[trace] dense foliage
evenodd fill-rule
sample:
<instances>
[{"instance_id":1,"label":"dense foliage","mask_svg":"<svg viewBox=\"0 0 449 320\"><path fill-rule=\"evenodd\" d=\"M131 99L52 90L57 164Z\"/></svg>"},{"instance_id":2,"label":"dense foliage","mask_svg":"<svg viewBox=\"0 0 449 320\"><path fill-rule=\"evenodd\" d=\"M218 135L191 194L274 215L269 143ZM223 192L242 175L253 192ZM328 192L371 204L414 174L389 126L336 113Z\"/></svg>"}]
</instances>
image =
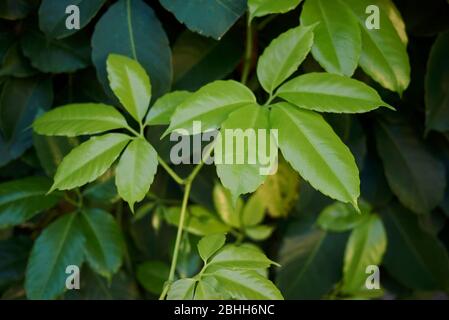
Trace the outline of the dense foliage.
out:
<instances>
[{"instance_id":1,"label":"dense foliage","mask_svg":"<svg viewBox=\"0 0 449 320\"><path fill-rule=\"evenodd\" d=\"M437 0L424 4L415 0L185 0L79 0L80 30L66 27L68 0L5 0L0 5L0 295L7 299L268 299L431 298L449 293L449 3ZM264 130L263 143L257 139L256 148L269 146L268 154L279 153L275 175L260 174L276 168L259 160L239 165L216 160L238 157L238 151L221 148L227 140L200 141L201 155L194 150L178 165L170 156L176 142L168 136L180 130L193 138L212 129ZM80 289L66 288L71 266L80 267ZM198 132L193 124L199 120L202 126ZM187 164L199 157L199 164Z\"/></svg>"}]
</instances>

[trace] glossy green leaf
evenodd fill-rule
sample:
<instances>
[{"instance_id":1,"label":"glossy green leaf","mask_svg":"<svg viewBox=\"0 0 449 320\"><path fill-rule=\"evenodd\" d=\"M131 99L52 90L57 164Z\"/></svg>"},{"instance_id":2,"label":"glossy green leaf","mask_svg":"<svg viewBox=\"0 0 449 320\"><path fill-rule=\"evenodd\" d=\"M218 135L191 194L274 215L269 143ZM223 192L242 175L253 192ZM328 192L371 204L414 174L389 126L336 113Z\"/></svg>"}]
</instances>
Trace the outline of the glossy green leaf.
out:
<instances>
[{"instance_id":1,"label":"glossy green leaf","mask_svg":"<svg viewBox=\"0 0 449 320\"><path fill-rule=\"evenodd\" d=\"M205 262L220 249L224 246L226 239L225 235L223 234L213 234L215 235L210 235L203 238L199 241L198 246L198 251L200 255L204 262Z\"/></svg>"},{"instance_id":2,"label":"glossy green leaf","mask_svg":"<svg viewBox=\"0 0 449 320\"><path fill-rule=\"evenodd\" d=\"M103 136L90 138L90 139L71 151L64 159L58 169L54 178L54 183L51 190L59 189L64 190L71 189L85 184L94 180L106 172L106 171L118 157L131 138L127 135L115 133L111 133Z\"/></svg>"},{"instance_id":3,"label":"glossy green leaf","mask_svg":"<svg viewBox=\"0 0 449 320\"><path fill-rule=\"evenodd\" d=\"M84 259L84 246L85 240L77 218L77 214L73 213L65 215L54 222L43 231L37 239L33 247L27 268L25 286L27 297L30 299L54 299L65 291L67 275L65 271L67 266L73 265L81 267Z\"/></svg>"},{"instance_id":4,"label":"glossy green leaf","mask_svg":"<svg viewBox=\"0 0 449 320\"><path fill-rule=\"evenodd\" d=\"M344 0L327 1L323 0L309 0L305 2L301 15L301 23L305 25L311 25L319 22L314 31L315 36L312 51L314 57L327 72L348 76L353 74L358 64L362 48L362 42L360 29L357 19L347 7L344 3Z\"/></svg>"},{"instance_id":5,"label":"glossy green leaf","mask_svg":"<svg viewBox=\"0 0 449 320\"><path fill-rule=\"evenodd\" d=\"M47 73L55 73L72 72L87 67L90 63L90 55L91 51L90 46L89 39L85 33L80 33L68 38L61 40L48 39L44 34L36 30L29 29L25 34L21 41L23 52L26 57L30 59L32 66L41 71Z\"/></svg>"},{"instance_id":6,"label":"glossy green leaf","mask_svg":"<svg viewBox=\"0 0 449 320\"><path fill-rule=\"evenodd\" d=\"M325 73L310 73L298 77L288 82L279 88L278 93L280 97L301 108L322 112L349 113L361 113L370 111L382 106L394 109L382 100L378 93L373 89L362 82L342 76Z\"/></svg>"},{"instance_id":7,"label":"glossy green leaf","mask_svg":"<svg viewBox=\"0 0 449 320\"><path fill-rule=\"evenodd\" d=\"M302 0L248 0L248 6L250 14L250 19L257 17L266 16L264 15L272 14L285 13L292 10L300 4Z\"/></svg>"},{"instance_id":8,"label":"glossy green leaf","mask_svg":"<svg viewBox=\"0 0 449 320\"><path fill-rule=\"evenodd\" d=\"M447 58L449 55L449 32L445 32L440 34L434 44L431 51L427 69L426 80L426 93L425 97L426 103L426 128L428 132L430 130L445 131L449 130L449 85L447 80L446 80L449 74L449 63Z\"/></svg>"},{"instance_id":9,"label":"glossy green leaf","mask_svg":"<svg viewBox=\"0 0 449 320\"><path fill-rule=\"evenodd\" d=\"M277 161L277 150L276 137L271 134L269 120L269 113L267 109L261 107L256 104L250 104L231 113L227 119L223 122L219 137L214 147L214 160L218 175L224 187L230 190L234 203L239 195L253 192L267 179L268 175L276 169Z\"/></svg>"},{"instance_id":10,"label":"glossy green leaf","mask_svg":"<svg viewBox=\"0 0 449 320\"><path fill-rule=\"evenodd\" d=\"M277 272L276 283L287 299L319 299L332 290L335 284L341 279L342 271L343 258L347 235L343 233L330 233L311 227L303 222L301 224L292 224L289 229L287 236L283 241L279 256L279 260L281 267Z\"/></svg>"},{"instance_id":11,"label":"glossy green leaf","mask_svg":"<svg viewBox=\"0 0 449 320\"><path fill-rule=\"evenodd\" d=\"M109 85L106 68L106 61L109 55L113 53L127 56L139 62L151 78L152 90L152 95L155 99L161 96L169 90L171 83L172 74L171 53L167 37L159 21L151 8L146 3L141 0L120 0L112 5L96 24L95 31L92 37L92 60L97 70L98 77L106 91L110 93Z\"/></svg>"},{"instance_id":12,"label":"glossy green leaf","mask_svg":"<svg viewBox=\"0 0 449 320\"><path fill-rule=\"evenodd\" d=\"M388 12L395 9L394 5L390 0L386 1L382 0L345 0L346 5L354 14L357 18L362 32L362 53L360 59L360 65L365 72L384 87L390 90L395 91L401 94L408 87L410 80L410 66L403 34L399 34L395 26L399 25L403 26L403 23L391 22ZM380 9L380 28L370 30L366 27L365 23L368 17L366 13L366 8L370 5L377 5Z\"/></svg>"},{"instance_id":13,"label":"glossy green leaf","mask_svg":"<svg viewBox=\"0 0 449 320\"><path fill-rule=\"evenodd\" d=\"M59 136L65 136L72 137L82 135L90 135L116 129L125 128L128 126L124 117L113 107L102 104L86 103L81 104L71 104L54 109L46 113L35 121L33 125L34 131L42 135Z\"/></svg>"},{"instance_id":14,"label":"glossy green leaf","mask_svg":"<svg viewBox=\"0 0 449 320\"><path fill-rule=\"evenodd\" d=\"M317 221L318 226L325 230L336 232L347 231L352 229L356 227L365 221L369 216L371 208L363 203L360 207L362 213L358 213L351 205L340 203L334 203L323 210L320 214Z\"/></svg>"},{"instance_id":15,"label":"glossy green leaf","mask_svg":"<svg viewBox=\"0 0 449 320\"><path fill-rule=\"evenodd\" d=\"M262 222L265 216L266 207L261 195L255 192L248 200L244 206L242 212L242 218L241 216L242 223L245 228L248 227L255 226Z\"/></svg>"},{"instance_id":16,"label":"glossy green leaf","mask_svg":"<svg viewBox=\"0 0 449 320\"><path fill-rule=\"evenodd\" d=\"M27 221L37 214L51 208L57 204L61 198L61 194L54 194L46 196L47 191L51 185L51 181L49 179L41 177L31 177L12 181L11 181L0 184L0 228L3 228L18 225Z\"/></svg>"},{"instance_id":17,"label":"glossy green leaf","mask_svg":"<svg viewBox=\"0 0 449 320\"><path fill-rule=\"evenodd\" d=\"M171 285L167 295L167 300L193 300L194 295L195 285L197 282L197 280L188 278L184 279L181 279L176 281Z\"/></svg>"},{"instance_id":18,"label":"glossy green leaf","mask_svg":"<svg viewBox=\"0 0 449 320\"><path fill-rule=\"evenodd\" d=\"M112 215L99 209L86 209L80 215L81 225L82 231L86 240L85 247L86 260L94 271L108 278L118 271L122 263L124 252L124 240L120 229Z\"/></svg>"},{"instance_id":19,"label":"glossy green leaf","mask_svg":"<svg viewBox=\"0 0 449 320\"><path fill-rule=\"evenodd\" d=\"M221 222L218 217L214 215L206 209L200 206L190 206L187 210L187 215L184 227L186 231L200 236L205 235L220 233L225 233L229 231L230 227ZM165 210L165 217L168 222L173 225L178 226L179 222L181 208L177 207L173 207Z\"/></svg>"},{"instance_id":20,"label":"glossy green leaf","mask_svg":"<svg viewBox=\"0 0 449 320\"><path fill-rule=\"evenodd\" d=\"M232 270L222 269L213 273L213 277L217 280L222 288L235 299L242 300L283 300L282 294L280 292L272 282L260 274L253 270Z\"/></svg>"},{"instance_id":21,"label":"glossy green leaf","mask_svg":"<svg viewBox=\"0 0 449 320\"><path fill-rule=\"evenodd\" d=\"M66 26L66 22L70 15L70 14L66 12L66 8L75 4L79 9L80 13L79 17L80 19L79 24L81 29L85 27L95 16L106 1L107 0L80 0L75 3L71 0L42 0L39 10L39 27L46 35L52 38L58 38L58 39L66 37L78 31L80 29L68 29Z\"/></svg>"},{"instance_id":22,"label":"glossy green leaf","mask_svg":"<svg viewBox=\"0 0 449 320\"><path fill-rule=\"evenodd\" d=\"M165 282L169 276L169 267L166 263L159 261L147 261L137 266L137 278L140 284L148 291L158 296L162 291Z\"/></svg>"},{"instance_id":23,"label":"glossy green leaf","mask_svg":"<svg viewBox=\"0 0 449 320\"><path fill-rule=\"evenodd\" d=\"M128 57L114 54L110 54L107 60L107 69L110 86L113 91L121 103L125 108L136 120L140 122L146 114L151 100L151 85L150 80L144 68L136 61Z\"/></svg>"},{"instance_id":24,"label":"glossy green leaf","mask_svg":"<svg viewBox=\"0 0 449 320\"><path fill-rule=\"evenodd\" d=\"M287 31L279 36L265 49L264 53L260 56L257 67L257 72L258 78L263 88L269 93L273 93L275 89L293 74L304 60L312 47L314 36L314 30L315 26L298 26Z\"/></svg>"},{"instance_id":25,"label":"glossy green leaf","mask_svg":"<svg viewBox=\"0 0 449 320\"><path fill-rule=\"evenodd\" d=\"M203 132L209 129L215 129L220 127L222 123L228 116L232 112L245 105L256 102L254 94L245 86L235 81L231 80L224 81L218 80L203 87L192 95L179 106L171 118L170 126L164 135L179 129L192 134L192 130L193 121L201 121L202 129Z\"/></svg>"},{"instance_id":26,"label":"glossy green leaf","mask_svg":"<svg viewBox=\"0 0 449 320\"><path fill-rule=\"evenodd\" d=\"M360 191L360 185L358 169L351 153L320 115L312 111L298 109L286 103L280 103L272 106L271 117L272 127L279 130L279 145L284 157L301 176L310 183L313 187L332 198L349 203L356 207Z\"/></svg>"},{"instance_id":27,"label":"glossy green leaf","mask_svg":"<svg viewBox=\"0 0 449 320\"><path fill-rule=\"evenodd\" d=\"M191 30L203 35L212 37L219 40L227 31L240 17L245 12L246 6L246 0L210 0L206 2L199 0L192 0L187 3L182 0L160 0L161 4L169 11L173 13L179 21L187 26Z\"/></svg>"},{"instance_id":28,"label":"glossy green leaf","mask_svg":"<svg viewBox=\"0 0 449 320\"><path fill-rule=\"evenodd\" d=\"M377 147L381 158L383 162L386 176L388 183L392 190L406 207L417 213L428 213L440 203L444 195L445 183L445 169L443 165L427 148L424 143L414 130L407 123L391 124L385 121L379 121L375 129Z\"/></svg>"},{"instance_id":29,"label":"glossy green leaf","mask_svg":"<svg viewBox=\"0 0 449 320\"><path fill-rule=\"evenodd\" d=\"M151 145L146 140L138 138L132 141L127 147L120 160L116 170L116 183L119 194L124 200L128 202L132 211L134 211L134 204L143 200L146 194L147 194L156 174L158 164L157 153Z\"/></svg>"},{"instance_id":30,"label":"glossy green leaf","mask_svg":"<svg viewBox=\"0 0 449 320\"><path fill-rule=\"evenodd\" d=\"M405 286L418 290L432 290L439 289L448 290L449 286L449 260L447 252L443 244L433 235L423 230L420 226L418 218L409 211L397 204L394 204L383 212L383 217L388 237L388 248L384 260L384 264L389 273Z\"/></svg>"},{"instance_id":31,"label":"glossy green leaf","mask_svg":"<svg viewBox=\"0 0 449 320\"><path fill-rule=\"evenodd\" d=\"M17 20L25 18L36 6L39 2L35 0L4 0L0 2L0 18L10 20Z\"/></svg>"},{"instance_id":32,"label":"glossy green leaf","mask_svg":"<svg viewBox=\"0 0 449 320\"><path fill-rule=\"evenodd\" d=\"M368 290L365 286L365 282L367 278L366 268L371 265L380 265L382 259L387 247L387 235L381 219L376 215L370 215L360 224L353 230L347 244L344 258L342 291L349 294L358 294Z\"/></svg>"},{"instance_id":33,"label":"glossy green leaf","mask_svg":"<svg viewBox=\"0 0 449 320\"><path fill-rule=\"evenodd\" d=\"M193 94L187 91L175 91L167 94L157 100L151 108L145 120L145 124L150 125L167 125L170 123L170 119L177 107L183 103L187 99Z\"/></svg>"}]
</instances>

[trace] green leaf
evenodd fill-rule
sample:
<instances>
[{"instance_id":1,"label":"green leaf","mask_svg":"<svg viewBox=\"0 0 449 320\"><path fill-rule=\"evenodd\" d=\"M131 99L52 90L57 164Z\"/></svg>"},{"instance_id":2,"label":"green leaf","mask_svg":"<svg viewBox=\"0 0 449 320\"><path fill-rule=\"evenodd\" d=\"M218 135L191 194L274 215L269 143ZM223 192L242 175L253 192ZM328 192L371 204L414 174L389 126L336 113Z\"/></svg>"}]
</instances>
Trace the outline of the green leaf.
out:
<instances>
[{"instance_id":1,"label":"green leaf","mask_svg":"<svg viewBox=\"0 0 449 320\"><path fill-rule=\"evenodd\" d=\"M276 168L277 164L277 150L276 137L271 134L269 120L269 114L268 109L260 107L256 104L250 104L231 113L227 119L223 122L220 134L214 147L214 160L218 175L224 187L230 190L234 203L239 195L254 192Z\"/></svg>"},{"instance_id":2,"label":"green leaf","mask_svg":"<svg viewBox=\"0 0 449 320\"><path fill-rule=\"evenodd\" d=\"M95 204L104 205L113 204L120 200L116 186L115 180L116 176L113 168L110 168L100 177L95 181L84 188L82 193L85 198Z\"/></svg>"},{"instance_id":3,"label":"green leaf","mask_svg":"<svg viewBox=\"0 0 449 320\"><path fill-rule=\"evenodd\" d=\"M347 231L352 229L356 227L368 219L371 209L366 203L362 203L361 209L361 213L358 213L353 207L346 204L340 203L337 202L325 208L320 214L317 221L318 226L325 230L336 232Z\"/></svg>"},{"instance_id":4,"label":"green leaf","mask_svg":"<svg viewBox=\"0 0 449 320\"><path fill-rule=\"evenodd\" d=\"M37 74L38 71L33 68L28 60L24 55L22 51L19 43L17 42L10 46L5 53L1 63L0 76L8 76L19 77L19 78L32 76Z\"/></svg>"},{"instance_id":5,"label":"green leaf","mask_svg":"<svg viewBox=\"0 0 449 320\"><path fill-rule=\"evenodd\" d=\"M209 38L200 35L186 30L176 40L173 46L173 72L174 76L173 83L173 89L182 90L195 91L207 84L214 81L223 79L234 71L241 61L244 50L244 44L241 40L241 34L240 30L233 30L228 33L219 41ZM224 51L227 55L222 55Z\"/></svg>"},{"instance_id":6,"label":"green leaf","mask_svg":"<svg viewBox=\"0 0 449 320\"><path fill-rule=\"evenodd\" d=\"M389 108L394 109L382 100L378 93L372 88L360 81L337 75L325 73L310 73L298 77L288 82L279 88L278 93L280 97L301 108L322 112L349 113L361 113L370 111L382 106Z\"/></svg>"},{"instance_id":7,"label":"green leaf","mask_svg":"<svg viewBox=\"0 0 449 320\"><path fill-rule=\"evenodd\" d=\"M302 0L248 0L248 6L250 14L250 20L256 17L259 17L271 14L285 13L294 9L300 4Z\"/></svg>"},{"instance_id":8,"label":"green leaf","mask_svg":"<svg viewBox=\"0 0 449 320\"><path fill-rule=\"evenodd\" d=\"M222 288L233 298L239 300L283 300L282 294L280 292L272 282L260 274L253 270L230 270L222 269L213 273L211 276L217 280Z\"/></svg>"},{"instance_id":9,"label":"green leaf","mask_svg":"<svg viewBox=\"0 0 449 320\"><path fill-rule=\"evenodd\" d=\"M86 260L94 271L110 279L113 274L117 272L121 266L124 253L124 240L120 229L112 215L100 209L86 209L80 215L80 220L82 231L86 240L85 247Z\"/></svg>"},{"instance_id":10,"label":"green leaf","mask_svg":"<svg viewBox=\"0 0 449 320\"><path fill-rule=\"evenodd\" d=\"M449 288L449 258L446 250L443 244L433 235L425 231L421 228L417 217L396 203L385 210L383 217L388 237L388 248L384 260L384 264L389 273L402 284L410 288L418 290L435 290L442 289L447 291Z\"/></svg>"},{"instance_id":11,"label":"green leaf","mask_svg":"<svg viewBox=\"0 0 449 320\"><path fill-rule=\"evenodd\" d=\"M375 129L377 146L381 158L383 162L386 176L389 186L403 204L414 212L422 214L428 213L440 203L444 195L445 183L445 169L443 165L427 148L424 143L414 130L406 123L391 124L385 121L379 121Z\"/></svg>"},{"instance_id":12,"label":"green leaf","mask_svg":"<svg viewBox=\"0 0 449 320\"><path fill-rule=\"evenodd\" d=\"M179 21L187 26L191 30L203 35L212 37L219 40L240 17L245 12L246 6L246 0L210 0L206 2L199 0L192 0L187 4L181 0L160 0L161 4L169 11L172 12Z\"/></svg>"},{"instance_id":13,"label":"green leaf","mask_svg":"<svg viewBox=\"0 0 449 320\"><path fill-rule=\"evenodd\" d=\"M223 300L223 295L218 292L216 288L215 288L209 283L211 279L216 279L212 278L207 279L198 281L197 285L195 289L195 294L194 299L197 300Z\"/></svg>"},{"instance_id":14,"label":"green leaf","mask_svg":"<svg viewBox=\"0 0 449 320\"><path fill-rule=\"evenodd\" d=\"M182 129L192 135L192 125L193 121L201 121L202 131L219 128L224 120L227 118L230 113L245 105L256 102L254 94L245 86L238 82L231 80L224 81L218 80L203 87L183 102L176 110L171 119L171 123L164 136L178 129Z\"/></svg>"},{"instance_id":15,"label":"green leaf","mask_svg":"<svg viewBox=\"0 0 449 320\"><path fill-rule=\"evenodd\" d=\"M146 118L145 123L147 125L167 125L170 123L170 119L177 107L181 104L193 94L187 91L175 91L167 94L157 100L151 108Z\"/></svg>"},{"instance_id":16,"label":"green leaf","mask_svg":"<svg viewBox=\"0 0 449 320\"><path fill-rule=\"evenodd\" d=\"M91 50L88 36L84 33L80 33L68 38L61 40L55 40L49 39L42 33L36 30L29 28L22 39L21 43L24 55L30 59L32 66L45 73L60 73L71 72L82 69L91 64L90 59Z\"/></svg>"},{"instance_id":17,"label":"green leaf","mask_svg":"<svg viewBox=\"0 0 449 320\"><path fill-rule=\"evenodd\" d=\"M0 2L0 18L8 20L17 20L25 18L37 5L38 1L34 0L4 0Z\"/></svg>"},{"instance_id":18,"label":"green leaf","mask_svg":"<svg viewBox=\"0 0 449 320\"><path fill-rule=\"evenodd\" d=\"M148 291L158 296L162 291L165 282L169 276L169 267L166 263L158 261L147 261L137 266L137 278L140 284Z\"/></svg>"},{"instance_id":19,"label":"green leaf","mask_svg":"<svg viewBox=\"0 0 449 320\"><path fill-rule=\"evenodd\" d=\"M187 210L187 215L186 220L184 226L184 230L193 234L202 236L212 234L221 233L225 233L229 231L230 227L224 224L214 215L206 209L200 206L190 206ZM165 217L168 222L173 225L178 226L179 222L181 208L177 207L173 207L165 210Z\"/></svg>"},{"instance_id":20,"label":"green leaf","mask_svg":"<svg viewBox=\"0 0 449 320\"><path fill-rule=\"evenodd\" d=\"M319 24L314 31L315 37L312 49L312 53L314 57L327 72L348 76L353 74L358 64L362 48L362 42L360 29L357 19L341 0L330 1L318 0L309 0L305 2L301 15L301 23L305 25Z\"/></svg>"},{"instance_id":21,"label":"green leaf","mask_svg":"<svg viewBox=\"0 0 449 320\"><path fill-rule=\"evenodd\" d=\"M241 224L240 222L241 218L240 219L241 210L243 205L243 201L239 198L237 201L233 201L231 193L221 185L217 183L213 189L213 199L214 205L219 215L224 222L230 226L237 228L239 228Z\"/></svg>"},{"instance_id":22,"label":"green leaf","mask_svg":"<svg viewBox=\"0 0 449 320\"><path fill-rule=\"evenodd\" d=\"M151 100L151 85L150 80L144 68L136 61L125 56L110 54L107 60L107 69L110 86L113 91L121 103L130 114L139 122L141 121L146 114Z\"/></svg>"},{"instance_id":23,"label":"green leaf","mask_svg":"<svg viewBox=\"0 0 449 320\"><path fill-rule=\"evenodd\" d=\"M131 138L127 135L115 133L113 133L97 137L93 137L71 151L64 159L58 169L54 178L54 183L50 191L58 189L65 190L81 186L96 179L104 173L119 156L122 151Z\"/></svg>"},{"instance_id":24,"label":"green leaf","mask_svg":"<svg viewBox=\"0 0 449 320\"><path fill-rule=\"evenodd\" d=\"M79 225L78 219L76 214L73 213L65 215L54 222L43 231L37 239L33 247L29 260L26 274L25 287L28 299L53 299L64 292L66 285L66 281L67 275L65 271L67 266L74 265L80 267L84 259L84 244L85 240Z\"/></svg>"},{"instance_id":25,"label":"green leaf","mask_svg":"<svg viewBox=\"0 0 449 320\"><path fill-rule=\"evenodd\" d=\"M274 226L264 225L259 225L255 226L249 227L245 229L245 234L250 238L256 241L261 241L266 239L270 237L273 232L275 228Z\"/></svg>"},{"instance_id":26,"label":"green leaf","mask_svg":"<svg viewBox=\"0 0 449 320\"><path fill-rule=\"evenodd\" d=\"M446 32L439 35L432 48L428 62L425 84L426 92L425 96L426 104L426 131L430 130L445 131L449 130L449 84L446 80L449 74L449 63L447 58L449 55L449 32Z\"/></svg>"},{"instance_id":27,"label":"green leaf","mask_svg":"<svg viewBox=\"0 0 449 320\"><path fill-rule=\"evenodd\" d=\"M203 238L199 241L198 246L198 250L200 255L204 262L205 262L220 249L224 246L226 239L225 235L223 234L213 234L215 235L210 235Z\"/></svg>"},{"instance_id":28,"label":"green leaf","mask_svg":"<svg viewBox=\"0 0 449 320\"><path fill-rule=\"evenodd\" d=\"M12 181L11 181L0 184L0 229L3 228L18 225L30 219L37 214L51 208L57 204L61 198L61 194L54 194L46 196L47 191L51 185L51 181L49 179L41 177L31 177Z\"/></svg>"},{"instance_id":29,"label":"green leaf","mask_svg":"<svg viewBox=\"0 0 449 320\"><path fill-rule=\"evenodd\" d=\"M395 15L400 23L391 21L388 13L396 9L391 1L377 0L344 0L348 7L354 14L357 18L362 32L362 52L359 64L365 72L384 87L400 94L408 87L410 80L410 66L403 34L399 34L394 25L399 25L403 26L403 22L399 19L399 15ZM367 18L366 9L370 5L377 5L380 9L380 29L368 30L365 24Z\"/></svg>"},{"instance_id":30,"label":"green leaf","mask_svg":"<svg viewBox=\"0 0 449 320\"><path fill-rule=\"evenodd\" d=\"M102 16L96 25L94 33L92 37L92 60L97 70L99 80L107 92L111 93L107 76L106 65L106 61L109 55L113 53L127 56L139 62L151 77L152 91L152 95L155 99L161 96L169 90L171 83L172 74L171 53L167 37L159 21L151 8L146 3L141 0L120 0L108 8L108 11Z\"/></svg>"},{"instance_id":31,"label":"green leaf","mask_svg":"<svg viewBox=\"0 0 449 320\"><path fill-rule=\"evenodd\" d=\"M248 200L243 208L242 215L242 223L245 228L248 227L255 226L262 222L265 216L266 207L261 195L258 193L254 193Z\"/></svg>"},{"instance_id":32,"label":"green leaf","mask_svg":"<svg viewBox=\"0 0 449 320\"><path fill-rule=\"evenodd\" d=\"M314 36L314 31L315 26L307 26L309 27L298 26L287 31L279 36L271 42L259 59L257 67L257 72L258 78L262 86L268 93L272 93L275 89L293 74L304 60L312 47Z\"/></svg>"},{"instance_id":33,"label":"green leaf","mask_svg":"<svg viewBox=\"0 0 449 320\"><path fill-rule=\"evenodd\" d=\"M225 268L232 269L255 269L268 268L272 264L278 265L266 257L264 253L247 246L227 245L217 252L209 262L206 269L207 273L214 272L219 269Z\"/></svg>"},{"instance_id":34,"label":"green leaf","mask_svg":"<svg viewBox=\"0 0 449 320\"><path fill-rule=\"evenodd\" d=\"M80 12L80 29L85 27L95 16L107 0L79 0L75 3L71 0L43 0L39 9L39 27L45 34L51 38L58 38L58 39L66 37L78 31L79 29L68 29L66 26L66 21L69 16L65 9L71 5L76 4Z\"/></svg>"},{"instance_id":35,"label":"green leaf","mask_svg":"<svg viewBox=\"0 0 449 320\"><path fill-rule=\"evenodd\" d=\"M348 149L319 114L312 111L298 109L286 103L280 103L273 106L271 112L271 127L279 130L279 145L284 157L300 175L316 189L326 195L342 202L350 203L357 208L357 201L360 191L359 173L354 158Z\"/></svg>"},{"instance_id":36,"label":"green leaf","mask_svg":"<svg viewBox=\"0 0 449 320\"><path fill-rule=\"evenodd\" d=\"M302 221L301 224L292 224L289 229L287 236L283 241L279 256L281 267L277 273L276 279L276 283L287 299L320 299L332 289L337 282L341 279L344 250L347 238L346 233L330 233L311 227Z\"/></svg>"},{"instance_id":37,"label":"green leaf","mask_svg":"<svg viewBox=\"0 0 449 320\"><path fill-rule=\"evenodd\" d=\"M184 279L178 280L171 285L167 295L167 300L193 300L195 285L197 282L197 280L188 278Z\"/></svg>"},{"instance_id":38,"label":"green leaf","mask_svg":"<svg viewBox=\"0 0 449 320\"><path fill-rule=\"evenodd\" d=\"M0 147L4 142L4 149L0 154L0 165L4 165L11 160L15 159L22 155L32 144L32 131L30 127L36 116L39 112L47 109L51 106L53 99L52 83L48 78L35 78L17 79L11 78L4 83L0 100L0 130L4 135L0 134Z\"/></svg>"},{"instance_id":39,"label":"green leaf","mask_svg":"<svg viewBox=\"0 0 449 320\"><path fill-rule=\"evenodd\" d=\"M281 157L279 157L279 162L277 172L273 175L268 176L264 183L257 189L256 193L259 200L266 208L270 216L275 218L280 217L286 217L295 205L299 196L300 178L297 172L291 168L291 166Z\"/></svg>"},{"instance_id":40,"label":"green leaf","mask_svg":"<svg viewBox=\"0 0 449 320\"><path fill-rule=\"evenodd\" d=\"M42 135L59 136L65 136L72 137L82 135L90 135L116 129L125 128L128 126L124 117L113 107L102 104L86 103L80 104L71 104L54 109L46 113L35 121L33 125L34 131Z\"/></svg>"},{"instance_id":41,"label":"green leaf","mask_svg":"<svg viewBox=\"0 0 449 320\"><path fill-rule=\"evenodd\" d=\"M20 281L24 275L29 254L31 247L32 241L24 237L18 236L6 240L0 241L0 291L2 291L15 282Z\"/></svg>"},{"instance_id":42,"label":"green leaf","mask_svg":"<svg viewBox=\"0 0 449 320\"><path fill-rule=\"evenodd\" d=\"M124 200L128 202L131 209L134 213L134 203L142 201L148 192L156 174L158 164L157 153L151 145L146 140L138 138L132 141L127 147L120 160L116 170L116 183L119 194Z\"/></svg>"},{"instance_id":43,"label":"green leaf","mask_svg":"<svg viewBox=\"0 0 449 320\"><path fill-rule=\"evenodd\" d=\"M368 217L353 230L347 244L344 258L343 275L343 281L342 292L355 295L368 290L365 286L365 282L367 278L366 268L370 265L380 265L387 246L387 236L382 221L378 216L373 214Z\"/></svg>"}]
</instances>

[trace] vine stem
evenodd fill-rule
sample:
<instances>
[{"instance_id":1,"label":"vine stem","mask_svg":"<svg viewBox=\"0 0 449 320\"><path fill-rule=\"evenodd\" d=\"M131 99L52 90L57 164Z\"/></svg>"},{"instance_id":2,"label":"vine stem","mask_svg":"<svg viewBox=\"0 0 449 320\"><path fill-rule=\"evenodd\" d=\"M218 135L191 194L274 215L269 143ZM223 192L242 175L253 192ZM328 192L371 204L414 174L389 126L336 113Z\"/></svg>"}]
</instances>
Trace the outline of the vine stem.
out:
<instances>
[{"instance_id":1,"label":"vine stem","mask_svg":"<svg viewBox=\"0 0 449 320\"><path fill-rule=\"evenodd\" d=\"M243 70L242 72L241 83L245 85L247 83L251 65L252 52L253 48L253 33L252 26L249 14L248 16L247 25L245 53L244 60Z\"/></svg>"},{"instance_id":2,"label":"vine stem","mask_svg":"<svg viewBox=\"0 0 449 320\"><path fill-rule=\"evenodd\" d=\"M179 176L158 154L158 160L159 162L165 170L172 178L174 181L180 185L183 185L187 182Z\"/></svg>"}]
</instances>

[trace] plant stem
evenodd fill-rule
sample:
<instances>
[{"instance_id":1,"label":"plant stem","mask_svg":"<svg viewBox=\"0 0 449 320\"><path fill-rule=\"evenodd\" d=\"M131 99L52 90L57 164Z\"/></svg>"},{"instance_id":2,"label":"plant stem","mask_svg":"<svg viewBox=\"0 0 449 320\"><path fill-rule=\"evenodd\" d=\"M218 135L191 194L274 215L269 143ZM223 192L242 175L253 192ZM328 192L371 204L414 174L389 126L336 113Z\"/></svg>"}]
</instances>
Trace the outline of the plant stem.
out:
<instances>
[{"instance_id":1,"label":"plant stem","mask_svg":"<svg viewBox=\"0 0 449 320\"><path fill-rule=\"evenodd\" d=\"M175 181L177 183L181 185L183 185L185 184L185 180L183 179L172 169L171 168L159 155L158 157L158 161L166 171Z\"/></svg>"},{"instance_id":2,"label":"plant stem","mask_svg":"<svg viewBox=\"0 0 449 320\"><path fill-rule=\"evenodd\" d=\"M247 28L246 37L246 41L244 61L243 69L242 73L241 82L246 85L248 78L251 66L252 59L253 41L253 33L251 21L248 14Z\"/></svg>"}]
</instances>

